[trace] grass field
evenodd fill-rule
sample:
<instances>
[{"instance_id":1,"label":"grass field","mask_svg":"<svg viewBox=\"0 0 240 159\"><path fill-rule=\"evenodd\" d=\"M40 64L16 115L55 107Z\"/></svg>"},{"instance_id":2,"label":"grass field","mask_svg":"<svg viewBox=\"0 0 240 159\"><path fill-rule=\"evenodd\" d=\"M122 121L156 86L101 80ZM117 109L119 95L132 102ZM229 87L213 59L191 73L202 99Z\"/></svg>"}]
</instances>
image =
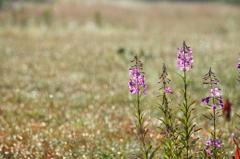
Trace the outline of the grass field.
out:
<instances>
[{"instance_id":1,"label":"grass field","mask_svg":"<svg viewBox=\"0 0 240 159\"><path fill-rule=\"evenodd\" d=\"M194 67L189 73L189 77L195 79L189 90L193 99L197 101L194 106L198 110L194 112L199 116L196 120L197 126L205 128L198 134L201 138L198 145L204 144L208 138L206 134L208 126L207 121L201 114L208 113L200 100L208 95L210 90L202 85L202 78L211 67L220 81L219 85L222 90L224 100L229 99L233 104L232 120L228 123L220 118L220 129L225 140L224 145L230 157L235 151L231 136L232 131L238 137L240 131L236 129L240 123L235 113L239 113L239 95L240 83L236 80L239 71L236 69L240 50L240 6L220 3L181 3L151 2L153 3L118 1L72 1L60 1L53 4L40 4L26 3L18 4L10 9L0 10L0 90L1 100L0 109L0 152L2 158L104 158L104 153L115 158L133 158L133 154L138 152L138 142L136 138L134 125L136 121L133 104L135 100L134 95L129 94L128 86L130 62L136 53L144 64L144 70L146 74L147 91L148 95L143 98L147 117L146 121L154 132L149 135L155 147L160 144L161 136L158 128L162 123L156 118L161 118L161 113L157 107L159 91L158 79L162 70L162 62L166 64L172 83L173 97L172 108L181 102L180 90L182 84L176 72L180 72L176 65L177 48L181 47L183 40L193 49Z\"/></svg>"}]
</instances>

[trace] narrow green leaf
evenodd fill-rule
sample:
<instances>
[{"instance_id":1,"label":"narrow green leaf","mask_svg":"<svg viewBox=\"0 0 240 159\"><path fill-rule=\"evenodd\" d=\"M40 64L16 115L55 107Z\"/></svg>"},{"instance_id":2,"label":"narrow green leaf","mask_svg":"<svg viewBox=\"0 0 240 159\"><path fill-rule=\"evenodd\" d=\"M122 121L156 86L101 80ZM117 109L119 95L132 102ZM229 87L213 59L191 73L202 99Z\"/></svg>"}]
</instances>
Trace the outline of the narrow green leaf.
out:
<instances>
[{"instance_id":1,"label":"narrow green leaf","mask_svg":"<svg viewBox=\"0 0 240 159\"><path fill-rule=\"evenodd\" d=\"M191 145L193 145L201 138L198 138L194 139L191 143Z\"/></svg>"},{"instance_id":2,"label":"narrow green leaf","mask_svg":"<svg viewBox=\"0 0 240 159\"><path fill-rule=\"evenodd\" d=\"M153 159L154 156L156 152L160 147L159 145L156 149L155 147L155 149L151 154L149 158L149 159Z\"/></svg>"}]
</instances>

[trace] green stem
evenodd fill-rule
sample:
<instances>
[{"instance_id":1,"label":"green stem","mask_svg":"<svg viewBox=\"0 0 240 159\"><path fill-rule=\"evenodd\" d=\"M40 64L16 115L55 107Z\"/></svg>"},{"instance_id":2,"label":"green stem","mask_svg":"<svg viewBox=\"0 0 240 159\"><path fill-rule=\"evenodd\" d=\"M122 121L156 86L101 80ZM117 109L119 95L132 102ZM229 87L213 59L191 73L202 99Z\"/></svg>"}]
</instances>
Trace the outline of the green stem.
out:
<instances>
[{"instance_id":1,"label":"green stem","mask_svg":"<svg viewBox=\"0 0 240 159\"><path fill-rule=\"evenodd\" d=\"M186 137L185 135L186 139L186 146L185 144L186 148L186 155L187 159L188 159L189 153L189 130L188 132L189 128L189 123L187 122L189 122L188 118L189 120L188 116L189 110L188 106L187 93L187 81L186 81L187 79L186 70L184 70L184 95L185 105L184 103L185 109L185 113L184 111L185 117L186 119L184 129L185 127L185 131Z\"/></svg>"},{"instance_id":2,"label":"green stem","mask_svg":"<svg viewBox=\"0 0 240 159\"><path fill-rule=\"evenodd\" d=\"M213 136L214 140L215 143L216 139L216 112L214 108L214 115L213 113L214 121L214 136L213 134L214 138ZM216 147L214 143L214 158L217 159Z\"/></svg>"},{"instance_id":3,"label":"green stem","mask_svg":"<svg viewBox=\"0 0 240 159\"><path fill-rule=\"evenodd\" d=\"M139 126L138 130L139 128L139 133L140 141L143 147L143 150L145 155L145 159L148 159L148 153L146 149L145 138L145 132L143 124L142 111L140 107L140 93L137 93L137 106L138 120Z\"/></svg>"},{"instance_id":4,"label":"green stem","mask_svg":"<svg viewBox=\"0 0 240 159\"><path fill-rule=\"evenodd\" d=\"M148 153L146 149L145 138L145 132L143 124L143 118L142 111L140 107L140 92L138 92L137 95L137 108L138 122L139 126L138 129L140 130L138 130L140 141L142 145L143 149L143 153L145 154L145 159L148 159ZM138 60L136 60L136 69L138 65ZM138 80L138 75L137 77L137 82ZM138 84L137 87L139 88Z\"/></svg>"},{"instance_id":5,"label":"green stem","mask_svg":"<svg viewBox=\"0 0 240 159\"><path fill-rule=\"evenodd\" d=\"M213 140L215 143L216 137L216 111L217 110L213 109ZM214 159L217 159L217 156L215 144L214 144L214 148L213 153ZM214 99L216 98L213 97L213 106L215 104L215 100ZM212 84L211 82L210 84L210 88L213 89ZM212 81L212 78L211 73L209 79L210 77L210 81ZM211 67L210 70L211 72Z\"/></svg>"}]
</instances>

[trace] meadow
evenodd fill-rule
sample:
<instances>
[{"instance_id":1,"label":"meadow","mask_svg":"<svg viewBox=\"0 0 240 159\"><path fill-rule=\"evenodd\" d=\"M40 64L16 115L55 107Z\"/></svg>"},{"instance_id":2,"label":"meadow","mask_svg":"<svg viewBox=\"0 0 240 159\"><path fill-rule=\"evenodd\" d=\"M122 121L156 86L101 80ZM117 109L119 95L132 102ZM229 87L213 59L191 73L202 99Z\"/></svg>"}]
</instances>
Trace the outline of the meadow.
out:
<instances>
[{"instance_id":1,"label":"meadow","mask_svg":"<svg viewBox=\"0 0 240 159\"><path fill-rule=\"evenodd\" d=\"M202 130L195 134L201 138L196 144L196 152L203 147L210 136L208 132L209 127L208 122L202 115L208 113L201 99L209 95L209 89L203 85L203 78L211 67L218 78L224 102L229 99L232 104L232 116L230 122L226 122L223 118L219 118L219 125L218 129L223 139L224 149L229 157L235 154L235 146L232 140L232 132L237 138L240 134L239 119L236 114L240 114L239 107L239 94L240 84L236 79L239 74L237 67L240 50L240 6L231 4L208 2L174 2L170 3L164 2L105 1L85 1L63 0L53 3L31 3L19 2L8 8L0 10L0 125L0 158L56 158L84 158L134 158L134 154L139 153L139 143L137 139L135 125L136 121L134 105L135 96L129 93L128 85L131 62L136 54L144 65L144 71L146 75L147 95L142 98L145 112L145 122L149 127L149 139L155 147L160 146L163 137L159 128L163 125L158 118L164 118L156 104L162 101L157 97L160 93L158 81L162 71L163 62L166 65L171 82L172 96L171 108L177 109L178 103L182 102L180 91L182 83L178 75L180 71L176 64L178 48L182 47L183 41L192 48L194 60L193 68L188 75L189 79L194 79L188 91L192 93L192 99L197 102L192 106L196 109L193 114L198 116L194 121ZM161 156L160 149L156 154L156 158ZM176 115L181 115L176 111Z\"/></svg>"}]
</instances>

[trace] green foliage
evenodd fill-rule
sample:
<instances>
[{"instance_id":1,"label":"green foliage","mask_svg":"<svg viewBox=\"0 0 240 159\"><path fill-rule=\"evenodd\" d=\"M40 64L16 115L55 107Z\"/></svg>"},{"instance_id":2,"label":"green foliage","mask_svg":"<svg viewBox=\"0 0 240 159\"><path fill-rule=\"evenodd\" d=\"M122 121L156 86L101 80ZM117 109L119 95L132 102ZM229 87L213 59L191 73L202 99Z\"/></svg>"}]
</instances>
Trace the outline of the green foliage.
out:
<instances>
[{"instance_id":1,"label":"green foliage","mask_svg":"<svg viewBox=\"0 0 240 159\"><path fill-rule=\"evenodd\" d=\"M192 137L195 132L200 129L195 129L196 124L193 123L193 121L196 117L197 116L193 116L193 112L195 109L196 108L192 108L195 101L191 101L191 95L189 95L189 87L192 81L187 79L187 71L185 68L185 59L184 64L183 75L179 74L178 73L179 76L182 80L183 84L183 88L180 92L182 96L182 104L179 104L179 108L182 114L182 116L178 117L177 118L180 123L179 126L179 135L183 153L180 155L183 155L185 159L190 159L194 157L193 154L190 153L192 149L194 149L196 142L200 139L198 138L194 138ZM186 51L190 48L185 44L185 40L182 47L184 56L185 57L187 56L185 56L188 52ZM192 138L192 141L189 140Z\"/></svg>"},{"instance_id":2,"label":"green foliage","mask_svg":"<svg viewBox=\"0 0 240 159\"><path fill-rule=\"evenodd\" d=\"M158 96L161 97L162 97L161 102L161 104L158 104L158 107L163 114L163 117L159 118L159 120L163 123L164 127L165 128L161 128L161 133L164 134L164 137L161 142L162 143L161 154L167 159L177 159L181 157L182 149L180 146L179 133L178 135L179 130L178 126L176 123L176 116L174 115L174 111L170 106L170 101L167 97L167 94L171 94L173 92L167 92L166 89L170 83L171 81L172 80L168 79L168 75L167 70L165 64L163 64L163 70L161 75L159 79L160 79L160 83L163 85L160 88L161 92L162 91L161 95Z\"/></svg>"},{"instance_id":3,"label":"green foliage","mask_svg":"<svg viewBox=\"0 0 240 159\"><path fill-rule=\"evenodd\" d=\"M106 152L99 150L98 153L99 154L98 157L100 159L113 159L117 156L112 152Z\"/></svg>"}]
</instances>

